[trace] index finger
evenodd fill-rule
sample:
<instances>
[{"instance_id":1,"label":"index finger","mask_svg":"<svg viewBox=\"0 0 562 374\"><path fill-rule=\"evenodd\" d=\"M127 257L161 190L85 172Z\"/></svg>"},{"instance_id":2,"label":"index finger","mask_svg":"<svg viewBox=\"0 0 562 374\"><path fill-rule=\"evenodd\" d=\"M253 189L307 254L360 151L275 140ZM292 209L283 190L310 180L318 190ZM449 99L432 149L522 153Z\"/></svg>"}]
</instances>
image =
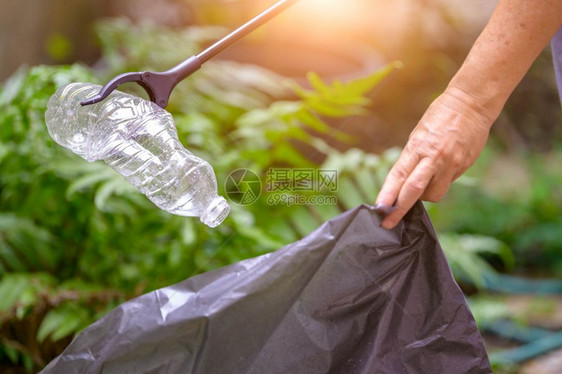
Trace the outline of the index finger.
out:
<instances>
[{"instance_id":1,"label":"index finger","mask_svg":"<svg viewBox=\"0 0 562 374\"><path fill-rule=\"evenodd\" d=\"M413 155L405 149L404 149L396 162L388 174L376 199L376 205L380 205L393 206L397 199L400 191L403 185L412 171L413 171L418 162L418 155Z\"/></svg>"},{"instance_id":2,"label":"index finger","mask_svg":"<svg viewBox=\"0 0 562 374\"><path fill-rule=\"evenodd\" d=\"M434 174L434 168L429 159L425 158L420 161L419 163L408 177L406 181L402 186L398 194L396 201L396 209L382 221L381 226L388 229L393 228L421 197L432 179Z\"/></svg>"}]
</instances>

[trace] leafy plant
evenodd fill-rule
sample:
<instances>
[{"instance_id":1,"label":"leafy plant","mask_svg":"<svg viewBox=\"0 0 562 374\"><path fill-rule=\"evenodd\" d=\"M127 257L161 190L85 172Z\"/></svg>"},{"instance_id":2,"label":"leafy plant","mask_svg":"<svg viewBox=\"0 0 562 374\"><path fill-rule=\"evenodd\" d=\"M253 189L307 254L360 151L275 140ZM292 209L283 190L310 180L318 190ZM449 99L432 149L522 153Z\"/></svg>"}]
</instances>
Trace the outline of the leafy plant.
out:
<instances>
[{"instance_id":1,"label":"leafy plant","mask_svg":"<svg viewBox=\"0 0 562 374\"><path fill-rule=\"evenodd\" d=\"M502 155L493 147L488 147L486 152L471 171L478 184L454 186L446 198L440 203L438 208L429 207L430 214L437 228L443 231L449 231L461 234L477 234L496 238L512 249L515 255L517 269L534 272L538 269L556 274L561 272L562 237L560 228L562 224L562 181L560 170L562 152L554 151L548 154L513 154Z\"/></svg>"},{"instance_id":2,"label":"leafy plant","mask_svg":"<svg viewBox=\"0 0 562 374\"><path fill-rule=\"evenodd\" d=\"M279 167L337 170L339 187L334 191L321 191L337 198L337 205L295 206L268 204L266 196L247 206L232 205L231 216L217 229L210 229L189 218L173 216L159 210L125 180L102 163L88 163L55 144L47 134L43 118L48 100L57 87L76 81L101 82L114 75L129 70L164 70L224 33L220 28L192 28L185 30L173 30L148 24L136 25L124 20L102 21L97 27L103 55L98 71L79 65L21 69L0 88L0 330L0 360L23 365L30 371L39 368L62 351L73 335L123 300L183 280L189 276L276 249L309 233L323 222L356 205L372 201L400 150L393 148L378 156L353 148L353 137L327 124L326 120L364 114L368 103L367 95L398 65L393 63L366 77L349 82L326 82L314 72L308 75L310 90L264 69L225 61L212 62L177 87L167 109L173 114L180 139L186 147L213 165L222 195L227 174L239 168L249 168L265 180L270 167ZM545 177L529 197L536 215L522 214L528 205L507 206L504 202L484 196L475 186L461 186L452 193L468 193L471 197L443 204L442 208L428 207L443 232L440 240L457 278L481 284L483 273L495 271L487 260L491 256L510 269L514 261L506 245L542 238L542 243L557 246L551 225L557 224L557 209L546 203L557 182L544 167ZM518 237L525 222L532 222L532 217L541 217L544 227ZM494 225L498 211L511 219ZM135 85L120 87L143 96ZM452 217L450 209L462 210L465 214ZM346 151L340 151L333 143L338 141Z\"/></svg>"},{"instance_id":3,"label":"leafy plant","mask_svg":"<svg viewBox=\"0 0 562 374\"><path fill-rule=\"evenodd\" d=\"M83 66L41 66L20 70L2 86L0 93L0 262L0 326L3 338L0 344L0 359L24 365L30 370L39 368L62 350L74 333L101 316L119 302L151 290L177 282L195 274L276 249L307 233L321 223L321 219L312 220L307 208L267 204L263 198L246 207L233 205L230 217L216 229L209 229L192 219L170 215L156 208L148 200L103 163L88 163L54 143L47 134L44 118L47 102L58 86L77 81L99 82L122 71L166 68L186 57L186 50L178 51L177 44L193 51L219 34L216 28L197 28L175 31L150 25L138 26L119 20L104 22L98 28L104 59L100 64L104 69L95 71ZM325 144L332 130L325 122L326 117L360 114L367 103L366 95L393 69L392 65L358 81L325 83L315 74L308 75L313 89L305 90L264 69L230 62L212 62L177 88L167 109L173 114L181 141L192 151L213 164L222 191L222 183L230 172L239 168L250 168L262 176L274 165L320 168L320 161L306 157L310 150L326 156L332 164L353 162L353 152L341 153ZM390 164L361 153L361 164L369 170L386 167ZM324 220L338 213L337 208L319 213ZM342 141L350 141L350 137L341 132L336 137Z\"/></svg>"},{"instance_id":4,"label":"leafy plant","mask_svg":"<svg viewBox=\"0 0 562 374\"><path fill-rule=\"evenodd\" d=\"M513 311L511 311L506 303L504 298L496 295L493 296L489 295L481 295L477 296L473 296L468 300L470 308L476 322L480 328L492 323L497 320L505 319L509 319L514 317ZM523 320L519 317L517 321L521 322Z\"/></svg>"},{"instance_id":5,"label":"leafy plant","mask_svg":"<svg viewBox=\"0 0 562 374\"><path fill-rule=\"evenodd\" d=\"M495 255L500 259L508 270L512 269L514 265L514 257L509 247L500 241L491 237L466 234L462 235L451 233L439 234L439 241L455 276L459 282L468 281L476 286L480 288L484 286L483 282L487 274L494 273L495 269L481 256L482 254Z\"/></svg>"}]
</instances>

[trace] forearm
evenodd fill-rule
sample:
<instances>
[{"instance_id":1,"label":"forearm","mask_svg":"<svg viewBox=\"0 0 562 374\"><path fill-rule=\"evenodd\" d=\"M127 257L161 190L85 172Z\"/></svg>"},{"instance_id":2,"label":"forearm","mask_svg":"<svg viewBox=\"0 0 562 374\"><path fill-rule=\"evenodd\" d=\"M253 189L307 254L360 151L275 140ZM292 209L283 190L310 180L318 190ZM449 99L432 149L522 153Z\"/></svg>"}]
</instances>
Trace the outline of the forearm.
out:
<instances>
[{"instance_id":1,"label":"forearm","mask_svg":"<svg viewBox=\"0 0 562 374\"><path fill-rule=\"evenodd\" d=\"M412 133L400 157L389 173L377 198L377 205L397 207L380 224L386 228L393 228L418 199L438 201L443 197L452 182L468 169L478 157L485 145L492 124L499 114L508 98L538 55L562 24L562 0L500 0L495 12L484 30L477 40L464 63L447 88L430 106Z\"/></svg>"},{"instance_id":2,"label":"forearm","mask_svg":"<svg viewBox=\"0 0 562 374\"><path fill-rule=\"evenodd\" d=\"M562 24L562 0L500 0L489 22L482 33L478 38L462 66L448 86L447 91L467 102L490 119L489 126L497 118L509 96L521 80L535 59Z\"/></svg>"}]
</instances>

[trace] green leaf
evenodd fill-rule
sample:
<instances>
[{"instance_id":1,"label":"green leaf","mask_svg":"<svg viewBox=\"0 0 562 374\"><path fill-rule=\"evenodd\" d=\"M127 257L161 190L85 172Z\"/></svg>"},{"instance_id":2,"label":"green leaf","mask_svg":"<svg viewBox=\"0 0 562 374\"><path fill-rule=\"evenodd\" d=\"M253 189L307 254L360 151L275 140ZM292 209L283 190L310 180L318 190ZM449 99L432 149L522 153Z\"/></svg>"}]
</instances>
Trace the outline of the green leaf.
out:
<instances>
[{"instance_id":1,"label":"green leaf","mask_svg":"<svg viewBox=\"0 0 562 374\"><path fill-rule=\"evenodd\" d=\"M316 229L319 225L314 219L311 215L311 213L307 210L306 206L297 205L290 208L288 218L294 228L298 233L300 237L304 237Z\"/></svg>"},{"instance_id":2,"label":"green leaf","mask_svg":"<svg viewBox=\"0 0 562 374\"><path fill-rule=\"evenodd\" d=\"M298 165L301 167L314 167L315 165L314 163L302 156L300 152L294 149L290 144L284 142L279 144L273 151L273 155L274 159L283 162L285 162L291 165Z\"/></svg>"},{"instance_id":3,"label":"green leaf","mask_svg":"<svg viewBox=\"0 0 562 374\"><path fill-rule=\"evenodd\" d=\"M0 96L0 105L5 105L13 101L13 100L21 90L28 73L28 69L24 66L21 66L15 73L4 82Z\"/></svg>"},{"instance_id":4,"label":"green leaf","mask_svg":"<svg viewBox=\"0 0 562 374\"><path fill-rule=\"evenodd\" d=\"M344 83L336 80L329 85L322 81L318 74L314 73L308 73L308 79L314 90L307 90L300 87L294 83L292 85L293 91L302 99L305 104L306 108L319 114L336 117L341 117L353 115L359 115L365 113L364 107L369 104L369 100L365 95L380 83L390 73L402 65L396 62L385 66L369 76Z\"/></svg>"},{"instance_id":5,"label":"green leaf","mask_svg":"<svg viewBox=\"0 0 562 374\"><path fill-rule=\"evenodd\" d=\"M299 110L297 114L297 118L304 124L318 132L322 133L326 133L330 130L330 126L323 121L318 118L315 114L305 110Z\"/></svg>"},{"instance_id":6,"label":"green leaf","mask_svg":"<svg viewBox=\"0 0 562 374\"><path fill-rule=\"evenodd\" d=\"M29 278L22 275L9 274L9 275L4 276L0 282L0 311L5 312L14 306L19 300L24 291L30 287Z\"/></svg>"},{"instance_id":7,"label":"green leaf","mask_svg":"<svg viewBox=\"0 0 562 374\"><path fill-rule=\"evenodd\" d=\"M293 228L288 222L288 218L279 214L279 210L277 208L277 214L274 212L268 212L267 219L263 219L263 225L260 220L260 226L279 239L283 246L295 241L301 237Z\"/></svg>"},{"instance_id":8,"label":"green leaf","mask_svg":"<svg viewBox=\"0 0 562 374\"><path fill-rule=\"evenodd\" d=\"M122 177L117 175L113 175L111 179L106 181L96 190L95 199L95 204L97 208L103 211L108 209L107 202L110 196L114 195L118 196L127 193L138 194L138 190Z\"/></svg>"},{"instance_id":9,"label":"green leaf","mask_svg":"<svg viewBox=\"0 0 562 374\"><path fill-rule=\"evenodd\" d=\"M317 73L313 72L309 72L307 75L307 78L310 83L315 90L322 94L330 94L331 90L329 86L325 84L321 78Z\"/></svg>"},{"instance_id":10,"label":"green leaf","mask_svg":"<svg viewBox=\"0 0 562 374\"><path fill-rule=\"evenodd\" d=\"M5 263L9 270L14 271L24 271L28 269L24 262L19 258L17 254L17 250L16 250L9 245L0 237L0 259Z\"/></svg>"},{"instance_id":11,"label":"green leaf","mask_svg":"<svg viewBox=\"0 0 562 374\"><path fill-rule=\"evenodd\" d=\"M0 348L6 355L10 361L14 364L17 364L20 356L18 351L15 349L7 345L2 345Z\"/></svg>"},{"instance_id":12,"label":"green leaf","mask_svg":"<svg viewBox=\"0 0 562 374\"><path fill-rule=\"evenodd\" d=\"M96 170L94 169L75 180L70 184L66 192L67 198L72 198L72 196L78 192L87 188L92 188L101 182L107 181L109 179L115 177L114 172L110 170L107 166L102 169Z\"/></svg>"},{"instance_id":13,"label":"green leaf","mask_svg":"<svg viewBox=\"0 0 562 374\"><path fill-rule=\"evenodd\" d=\"M439 240L449 263L455 276L459 279L468 279L478 287L482 287L486 273L495 273L493 267L479 254L490 253L498 255L504 262L507 268L512 268L514 264L514 259L511 250L503 243L495 238L477 235L472 235L466 234L462 235L449 233L439 235Z\"/></svg>"},{"instance_id":14,"label":"green leaf","mask_svg":"<svg viewBox=\"0 0 562 374\"><path fill-rule=\"evenodd\" d=\"M391 73L397 69L401 69L403 65L400 61L395 61L388 64L367 77L357 79L347 83L336 84L341 87L345 93L345 95L349 95L353 96L366 94L379 84Z\"/></svg>"},{"instance_id":15,"label":"green leaf","mask_svg":"<svg viewBox=\"0 0 562 374\"><path fill-rule=\"evenodd\" d=\"M509 319L513 318L513 313L505 302L504 298L501 296L479 295L481 296L474 296L468 299L469 306L471 311L478 326L481 328L499 319Z\"/></svg>"},{"instance_id":16,"label":"green leaf","mask_svg":"<svg viewBox=\"0 0 562 374\"><path fill-rule=\"evenodd\" d=\"M326 204L324 205L319 205L311 206L310 209L314 211L316 216L320 217L321 222L325 222L334 218L340 214L341 214L341 212L338 207L339 206L334 205Z\"/></svg>"},{"instance_id":17,"label":"green leaf","mask_svg":"<svg viewBox=\"0 0 562 374\"><path fill-rule=\"evenodd\" d=\"M22 271L31 269L38 270L53 269L57 260L55 253L52 251L55 240L51 233L45 229L37 225L29 219L18 217L10 213L0 214L0 261L4 261L11 270Z\"/></svg>"},{"instance_id":18,"label":"green leaf","mask_svg":"<svg viewBox=\"0 0 562 374\"><path fill-rule=\"evenodd\" d=\"M286 244L268 235L262 230L254 226L244 225L240 225L238 231L245 237L250 238L254 240L262 246L269 250L275 250L280 248Z\"/></svg>"},{"instance_id":19,"label":"green leaf","mask_svg":"<svg viewBox=\"0 0 562 374\"><path fill-rule=\"evenodd\" d=\"M81 307L75 304L66 303L56 309L51 310L44 318L37 332L37 339L41 344L49 335L52 341L57 341L71 334L88 325L89 319L87 311Z\"/></svg>"},{"instance_id":20,"label":"green leaf","mask_svg":"<svg viewBox=\"0 0 562 374\"><path fill-rule=\"evenodd\" d=\"M359 187L362 193L361 195L367 197L367 201L365 203L373 204L376 198L376 196L381 186L375 183L374 175L373 171L365 167L360 167L354 175L354 179Z\"/></svg>"},{"instance_id":21,"label":"green leaf","mask_svg":"<svg viewBox=\"0 0 562 374\"><path fill-rule=\"evenodd\" d=\"M25 273L10 273L3 276L0 282L0 312L6 312L13 308L17 303L21 304L19 308L27 308L35 303L37 293L46 291L55 283L54 278L50 274L42 273L29 274Z\"/></svg>"},{"instance_id":22,"label":"green leaf","mask_svg":"<svg viewBox=\"0 0 562 374\"><path fill-rule=\"evenodd\" d=\"M338 183L338 189L337 193L338 201L342 203L347 209L351 209L366 202L365 199L350 178L340 175Z\"/></svg>"}]
</instances>

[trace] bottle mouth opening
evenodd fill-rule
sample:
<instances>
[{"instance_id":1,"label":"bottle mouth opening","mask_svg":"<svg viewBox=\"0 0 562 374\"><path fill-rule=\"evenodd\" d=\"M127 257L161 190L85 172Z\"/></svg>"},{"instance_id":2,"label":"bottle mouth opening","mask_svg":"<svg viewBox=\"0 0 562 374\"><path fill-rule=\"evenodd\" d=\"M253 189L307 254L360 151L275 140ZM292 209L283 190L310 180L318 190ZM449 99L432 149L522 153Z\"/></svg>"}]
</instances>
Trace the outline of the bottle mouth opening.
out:
<instances>
[{"instance_id":1,"label":"bottle mouth opening","mask_svg":"<svg viewBox=\"0 0 562 374\"><path fill-rule=\"evenodd\" d=\"M224 220L228 215L230 211L230 207L226 200L222 196L218 196L213 199L201 216L200 218L201 222L210 227L213 228L217 226L224 221Z\"/></svg>"}]
</instances>

